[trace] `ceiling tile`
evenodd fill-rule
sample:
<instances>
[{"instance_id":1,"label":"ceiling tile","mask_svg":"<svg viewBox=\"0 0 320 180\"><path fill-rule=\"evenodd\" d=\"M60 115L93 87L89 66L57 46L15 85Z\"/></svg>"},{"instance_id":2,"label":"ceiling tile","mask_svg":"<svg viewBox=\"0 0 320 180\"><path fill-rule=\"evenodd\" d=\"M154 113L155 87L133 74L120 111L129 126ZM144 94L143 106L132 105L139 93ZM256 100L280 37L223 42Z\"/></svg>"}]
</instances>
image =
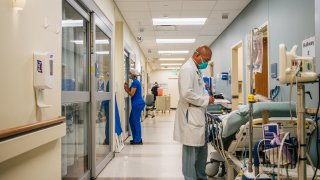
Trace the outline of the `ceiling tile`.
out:
<instances>
[{"instance_id":1,"label":"ceiling tile","mask_svg":"<svg viewBox=\"0 0 320 180\"><path fill-rule=\"evenodd\" d=\"M230 10L226 11L226 10L224 11L213 11L210 16L209 19L216 19L223 20L222 18L222 14L227 13L228 15L228 20L232 20L231 21L242 11L240 10Z\"/></svg>"},{"instance_id":2,"label":"ceiling tile","mask_svg":"<svg viewBox=\"0 0 320 180\"><path fill-rule=\"evenodd\" d=\"M177 32L175 31L155 31L155 35L156 37L161 36L176 36L177 34Z\"/></svg>"},{"instance_id":3,"label":"ceiling tile","mask_svg":"<svg viewBox=\"0 0 320 180\"><path fill-rule=\"evenodd\" d=\"M198 31L196 32L200 31L203 26L175 26L178 28L175 28L179 31Z\"/></svg>"},{"instance_id":4,"label":"ceiling tile","mask_svg":"<svg viewBox=\"0 0 320 180\"><path fill-rule=\"evenodd\" d=\"M212 10L216 3L217 2L213 0L207 1L209 0L205 1L197 1L193 0L195 1L184 1L182 6L183 10L190 10L194 11L201 10Z\"/></svg>"},{"instance_id":5,"label":"ceiling tile","mask_svg":"<svg viewBox=\"0 0 320 180\"><path fill-rule=\"evenodd\" d=\"M151 18L151 15L149 11L123 11L122 14L125 18L130 19L147 19Z\"/></svg>"},{"instance_id":6,"label":"ceiling tile","mask_svg":"<svg viewBox=\"0 0 320 180\"><path fill-rule=\"evenodd\" d=\"M121 12L128 11L144 11L149 9L148 4L146 2L136 1L130 1L122 2L124 1L122 1L116 2L117 5L121 11Z\"/></svg>"},{"instance_id":7,"label":"ceiling tile","mask_svg":"<svg viewBox=\"0 0 320 180\"><path fill-rule=\"evenodd\" d=\"M206 18L210 16L211 12L210 10L204 10L194 11L186 10L182 10L180 14L180 17L183 18Z\"/></svg>"},{"instance_id":8,"label":"ceiling tile","mask_svg":"<svg viewBox=\"0 0 320 180\"><path fill-rule=\"evenodd\" d=\"M214 10L241 10L251 1L249 0L239 0L235 1L218 1L215 7L214 6Z\"/></svg>"},{"instance_id":9,"label":"ceiling tile","mask_svg":"<svg viewBox=\"0 0 320 180\"><path fill-rule=\"evenodd\" d=\"M146 57L153 68L160 68L158 59L160 57L180 57L189 58L197 47L204 44L210 45L237 16L250 1L251 0L133 0L114 0L134 36L141 36L143 40L139 45L143 53ZM163 17L176 18L208 18L204 26L176 26L176 30L172 31L158 30L152 23L152 18L165 18ZM156 44L156 38L195 38L197 42L190 44ZM189 54L158 55L158 50L190 50ZM227 12L229 16L227 20L222 20L222 14ZM139 31L142 27L143 32Z\"/></svg>"},{"instance_id":10,"label":"ceiling tile","mask_svg":"<svg viewBox=\"0 0 320 180\"><path fill-rule=\"evenodd\" d=\"M160 9L164 11L181 11L182 9L182 1L151 1L147 4L149 4L149 7L151 12L154 11L159 11Z\"/></svg>"},{"instance_id":11,"label":"ceiling tile","mask_svg":"<svg viewBox=\"0 0 320 180\"><path fill-rule=\"evenodd\" d=\"M163 18L167 17L172 18L179 18L180 16L180 11L175 11L163 10L159 10L159 9L155 11L151 11L151 14L152 18Z\"/></svg>"}]
</instances>

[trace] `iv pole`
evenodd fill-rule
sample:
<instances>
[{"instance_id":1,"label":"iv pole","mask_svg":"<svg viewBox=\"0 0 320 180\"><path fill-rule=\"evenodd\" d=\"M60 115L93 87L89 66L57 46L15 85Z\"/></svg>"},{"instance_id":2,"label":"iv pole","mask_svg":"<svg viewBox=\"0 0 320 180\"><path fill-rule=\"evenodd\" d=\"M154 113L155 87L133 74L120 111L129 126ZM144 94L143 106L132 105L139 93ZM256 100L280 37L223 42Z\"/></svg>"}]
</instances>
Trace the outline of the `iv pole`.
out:
<instances>
[{"instance_id":1,"label":"iv pole","mask_svg":"<svg viewBox=\"0 0 320 180\"><path fill-rule=\"evenodd\" d=\"M254 101L253 82L253 37L255 33L255 30L260 30L257 28L253 28L251 31L251 37L250 51L250 63L249 67L250 79L250 94L248 95L249 109L249 157L248 168L248 172L253 172L252 165L252 157L253 139L253 123L252 125L253 117L253 105Z\"/></svg>"},{"instance_id":2,"label":"iv pole","mask_svg":"<svg viewBox=\"0 0 320 180\"><path fill-rule=\"evenodd\" d=\"M297 121L298 119L297 126L297 131L299 146L299 150L298 169L298 179L305 179L307 178L306 173L306 135L305 116L305 85L302 83L298 83L297 86L297 100L298 112Z\"/></svg>"}]
</instances>

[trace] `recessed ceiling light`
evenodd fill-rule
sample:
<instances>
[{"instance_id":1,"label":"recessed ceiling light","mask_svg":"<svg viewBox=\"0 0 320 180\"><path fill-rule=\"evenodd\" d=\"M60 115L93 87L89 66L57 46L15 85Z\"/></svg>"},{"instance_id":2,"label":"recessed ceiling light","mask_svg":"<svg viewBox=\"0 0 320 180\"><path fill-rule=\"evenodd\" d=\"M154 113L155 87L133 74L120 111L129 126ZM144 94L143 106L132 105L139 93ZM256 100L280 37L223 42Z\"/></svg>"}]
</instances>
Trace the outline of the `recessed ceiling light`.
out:
<instances>
[{"instance_id":1,"label":"recessed ceiling light","mask_svg":"<svg viewBox=\"0 0 320 180\"><path fill-rule=\"evenodd\" d=\"M158 51L159 54L187 54L190 52L187 50L184 50L180 51Z\"/></svg>"},{"instance_id":2,"label":"recessed ceiling light","mask_svg":"<svg viewBox=\"0 0 320 180\"><path fill-rule=\"evenodd\" d=\"M83 20L62 20L62 27L82 27L83 25Z\"/></svg>"},{"instance_id":3,"label":"recessed ceiling light","mask_svg":"<svg viewBox=\"0 0 320 180\"><path fill-rule=\"evenodd\" d=\"M185 60L185 58L159 58L160 61L181 61Z\"/></svg>"},{"instance_id":4,"label":"recessed ceiling light","mask_svg":"<svg viewBox=\"0 0 320 180\"><path fill-rule=\"evenodd\" d=\"M195 39L156 39L156 42L159 43L194 43L195 41Z\"/></svg>"},{"instance_id":5,"label":"recessed ceiling light","mask_svg":"<svg viewBox=\"0 0 320 180\"><path fill-rule=\"evenodd\" d=\"M153 18L153 25L203 25L206 21L207 18Z\"/></svg>"},{"instance_id":6,"label":"recessed ceiling light","mask_svg":"<svg viewBox=\"0 0 320 180\"><path fill-rule=\"evenodd\" d=\"M162 67L159 69L166 70L176 70L181 68L179 67Z\"/></svg>"},{"instance_id":7,"label":"recessed ceiling light","mask_svg":"<svg viewBox=\"0 0 320 180\"><path fill-rule=\"evenodd\" d=\"M181 66L183 64L179 63L171 63L173 64L165 63L161 64L163 63L159 64L162 66Z\"/></svg>"}]
</instances>

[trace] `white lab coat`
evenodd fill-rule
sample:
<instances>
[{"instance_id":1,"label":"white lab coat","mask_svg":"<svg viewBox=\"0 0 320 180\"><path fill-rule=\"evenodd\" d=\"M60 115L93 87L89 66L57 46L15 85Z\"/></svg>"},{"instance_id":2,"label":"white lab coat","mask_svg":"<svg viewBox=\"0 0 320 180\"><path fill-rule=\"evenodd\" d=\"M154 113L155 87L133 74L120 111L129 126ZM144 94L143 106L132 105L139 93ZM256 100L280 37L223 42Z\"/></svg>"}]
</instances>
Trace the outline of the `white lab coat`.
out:
<instances>
[{"instance_id":1,"label":"white lab coat","mask_svg":"<svg viewBox=\"0 0 320 180\"><path fill-rule=\"evenodd\" d=\"M205 85L201 73L196 66L192 58L190 58L180 69L178 82L180 97L177 108L175 117L174 132L174 140L179 142L185 145L192 146L202 146L205 144L206 118L206 108L209 102L209 97L208 93L205 89Z\"/></svg>"}]
</instances>

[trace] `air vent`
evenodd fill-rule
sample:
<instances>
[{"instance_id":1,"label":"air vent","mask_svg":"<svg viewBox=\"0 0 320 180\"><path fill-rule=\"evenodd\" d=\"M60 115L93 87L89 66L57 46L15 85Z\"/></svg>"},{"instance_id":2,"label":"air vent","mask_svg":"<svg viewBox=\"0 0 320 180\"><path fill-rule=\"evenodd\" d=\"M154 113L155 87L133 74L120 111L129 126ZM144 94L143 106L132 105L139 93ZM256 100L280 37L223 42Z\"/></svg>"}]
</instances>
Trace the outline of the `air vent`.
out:
<instances>
[{"instance_id":1,"label":"air vent","mask_svg":"<svg viewBox=\"0 0 320 180\"><path fill-rule=\"evenodd\" d=\"M176 30L176 26L172 25L157 25L156 27L156 31L175 31Z\"/></svg>"},{"instance_id":2,"label":"air vent","mask_svg":"<svg viewBox=\"0 0 320 180\"><path fill-rule=\"evenodd\" d=\"M229 13L222 13L222 17L221 15L222 19L228 19Z\"/></svg>"}]
</instances>

